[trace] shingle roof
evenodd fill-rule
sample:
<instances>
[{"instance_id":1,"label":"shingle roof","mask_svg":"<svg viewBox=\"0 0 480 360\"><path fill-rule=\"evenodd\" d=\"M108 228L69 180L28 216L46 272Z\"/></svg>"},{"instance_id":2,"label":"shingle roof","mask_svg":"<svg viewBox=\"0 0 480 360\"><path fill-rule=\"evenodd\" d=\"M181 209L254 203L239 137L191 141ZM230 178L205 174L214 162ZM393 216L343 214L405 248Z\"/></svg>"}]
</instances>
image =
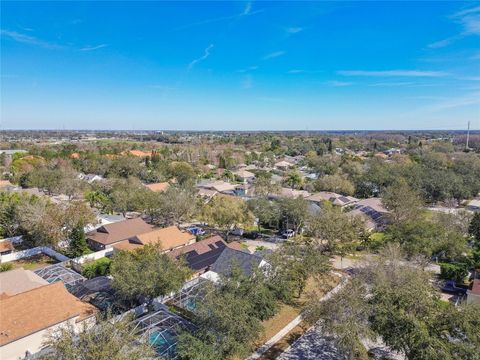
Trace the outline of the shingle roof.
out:
<instances>
[{"instance_id":1,"label":"shingle roof","mask_svg":"<svg viewBox=\"0 0 480 360\"><path fill-rule=\"evenodd\" d=\"M11 241L9 240L2 240L4 241L0 241L0 253L2 253L8 251L13 251L14 249L14 247Z\"/></svg>"},{"instance_id":2,"label":"shingle roof","mask_svg":"<svg viewBox=\"0 0 480 360\"><path fill-rule=\"evenodd\" d=\"M151 231L133 236L114 245L115 248L119 250L131 250L149 244L158 244L166 251L177 247L186 245L195 239L195 236L187 232L182 232L175 226L172 226L164 228L151 230Z\"/></svg>"},{"instance_id":3,"label":"shingle roof","mask_svg":"<svg viewBox=\"0 0 480 360\"><path fill-rule=\"evenodd\" d=\"M238 250L228 247L224 249L224 250L213 265L211 266L211 270L217 273L228 277L231 273L232 267L234 264L239 266L245 275L249 276L253 274L253 270L257 268L260 264L263 259L258 256L254 255Z\"/></svg>"},{"instance_id":4,"label":"shingle roof","mask_svg":"<svg viewBox=\"0 0 480 360\"><path fill-rule=\"evenodd\" d=\"M61 282L55 283L43 286L12 296L4 297L0 299L0 347L21 338L78 316L80 321L95 314L96 310L92 305L82 302L69 293Z\"/></svg>"},{"instance_id":5,"label":"shingle roof","mask_svg":"<svg viewBox=\"0 0 480 360\"><path fill-rule=\"evenodd\" d=\"M224 240L220 236L216 235L187 246L176 249L168 253L169 256L179 259L179 258L184 257L189 267L194 271L199 272L206 269L215 263L215 262L227 246Z\"/></svg>"},{"instance_id":6,"label":"shingle roof","mask_svg":"<svg viewBox=\"0 0 480 360\"><path fill-rule=\"evenodd\" d=\"M46 285L49 283L33 272L22 268L19 268L8 271L0 273L0 294L11 296L36 288Z\"/></svg>"},{"instance_id":7,"label":"shingle roof","mask_svg":"<svg viewBox=\"0 0 480 360\"><path fill-rule=\"evenodd\" d=\"M140 218L136 218L105 225L102 226L96 230L87 234L87 238L93 241L100 243L104 245L109 245L131 237L140 234L150 231L153 227L149 225Z\"/></svg>"},{"instance_id":8,"label":"shingle roof","mask_svg":"<svg viewBox=\"0 0 480 360\"><path fill-rule=\"evenodd\" d=\"M159 183L147 184L146 187L152 191L157 192L162 192L166 190L170 185L168 182L163 182Z\"/></svg>"}]
</instances>

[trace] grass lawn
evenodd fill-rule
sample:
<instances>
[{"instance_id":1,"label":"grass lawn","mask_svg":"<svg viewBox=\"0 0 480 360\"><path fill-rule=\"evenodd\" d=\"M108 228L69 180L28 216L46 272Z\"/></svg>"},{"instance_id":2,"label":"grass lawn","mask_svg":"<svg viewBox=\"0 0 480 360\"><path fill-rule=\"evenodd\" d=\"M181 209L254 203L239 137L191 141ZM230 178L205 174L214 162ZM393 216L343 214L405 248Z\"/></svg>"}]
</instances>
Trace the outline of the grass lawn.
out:
<instances>
[{"instance_id":1,"label":"grass lawn","mask_svg":"<svg viewBox=\"0 0 480 360\"><path fill-rule=\"evenodd\" d=\"M308 294L315 290L322 294L326 293L340 282L340 278L331 274L325 276L322 280L317 281L313 278L309 279L305 290L301 297L296 302L294 305L290 305L282 304L278 313L273 317L263 322L264 330L262 337L257 340L256 345L258 347L262 345L276 334L300 314L301 310L304 306L308 298ZM261 360L274 359L280 354L309 328L301 322L300 325L296 327L285 336L274 346L270 349L260 358Z\"/></svg>"},{"instance_id":2,"label":"grass lawn","mask_svg":"<svg viewBox=\"0 0 480 360\"><path fill-rule=\"evenodd\" d=\"M11 262L14 266L14 269L23 267L26 270L34 270L50 265L60 262L54 258L50 257L44 253L28 257Z\"/></svg>"}]
</instances>

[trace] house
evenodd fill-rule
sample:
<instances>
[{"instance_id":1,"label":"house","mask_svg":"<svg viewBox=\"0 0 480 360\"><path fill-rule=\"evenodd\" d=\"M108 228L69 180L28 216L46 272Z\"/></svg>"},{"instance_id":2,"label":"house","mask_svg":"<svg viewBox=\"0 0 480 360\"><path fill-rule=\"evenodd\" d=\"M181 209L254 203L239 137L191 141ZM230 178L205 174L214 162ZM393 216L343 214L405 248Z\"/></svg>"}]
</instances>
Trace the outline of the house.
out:
<instances>
[{"instance_id":1,"label":"house","mask_svg":"<svg viewBox=\"0 0 480 360\"><path fill-rule=\"evenodd\" d=\"M154 183L145 185L148 189L154 192L163 192L167 190L169 188L170 184L167 182L162 182L158 183Z\"/></svg>"},{"instance_id":2,"label":"house","mask_svg":"<svg viewBox=\"0 0 480 360\"><path fill-rule=\"evenodd\" d=\"M346 196L332 192L323 191L313 194L305 199L309 201L320 207L323 201L328 201L337 206L343 207L351 205L359 201L358 199L350 196Z\"/></svg>"},{"instance_id":3,"label":"house","mask_svg":"<svg viewBox=\"0 0 480 360\"><path fill-rule=\"evenodd\" d=\"M306 198L310 196L310 193L304 190L299 190L288 188L282 187L279 193L277 194L270 194L269 197L273 199L282 198L297 198L299 197Z\"/></svg>"},{"instance_id":4,"label":"house","mask_svg":"<svg viewBox=\"0 0 480 360\"><path fill-rule=\"evenodd\" d=\"M199 188L198 191L197 195L206 200L206 202L210 201L214 196L218 194L219 193L215 190L207 189L203 188Z\"/></svg>"},{"instance_id":5,"label":"house","mask_svg":"<svg viewBox=\"0 0 480 360\"><path fill-rule=\"evenodd\" d=\"M212 265L213 265L224 250L231 245L226 243L220 236L216 235L200 241L174 250L168 253L169 256L177 259L184 258L188 266L197 274L203 273L209 270Z\"/></svg>"},{"instance_id":6,"label":"house","mask_svg":"<svg viewBox=\"0 0 480 360\"><path fill-rule=\"evenodd\" d=\"M221 180L217 180L213 181L208 181L200 182L196 187L200 188L217 191L219 193L220 193L228 195L235 195L235 185L229 183Z\"/></svg>"},{"instance_id":7,"label":"house","mask_svg":"<svg viewBox=\"0 0 480 360\"><path fill-rule=\"evenodd\" d=\"M94 306L81 301L69 293L61 281L51 284L35 287L28 290L11 295L3 293L0 297L0 359L5 360L15 360L40 351L44 346L44 342L51 332L64 326L72 326L79 331L84 325L93 323L96 310Z\"/></svg>"},{"instance_id":8,"label":"house","mask_svg":"<svg viewBox=\"0 0 480 360\"><path fill-rule=\"evenodd\" d=\"M350 216L363 216L366 220L366 226L369 231L374 230L379 230L383 229L385 225L389 222L389 211L383 206L381 198L369 198L360 200L353 205L353 209L347 213Z\"/></svg>"},{"instance_id":9,"label":"house","mask_svg":"<svg viewBox=\"0 0 480 360\"><path fill-rule=\"evenodd\" d=\"M43 286L50 284L45 280L33 272L29 270L25 270L22 268L18 268L4 272L0 272L0 299L7 296L12 296L21 293Z\"/></svg>"},{"instance_id":10,"label":"house","mask_svg":"<svg viewBox=\"0 0 480 360\"><path fill-rule=\"evenodd\" d=\"M232 269L235 265L242 271L245 276L252 276L255 270L267 266L267 262L259 256L251 254L236 248L226 247L222 252L215 262L206 273L201 276L204 277L215 282L219 280L221 276L229 277L232 273Z\"/></svg>"},{"instance_id":11,"label":"house","mask_svg":"<svg viewBox=\"0 0 480 360\"><path fill-rule=\"evenodd\" d=\"M14 251L14 247L11 241L6 239L2 239L4 240L0 240L0 255L6 255L11 253Z\"/></svg>"},{"instance_id":12,"label":"house","mask_svg":"<svg viewBox=\"0 0 480 360\"><path fill-rule=\"evenodd\" d=\"M233 172L236 178L245 183L249 182L253 182L255 178L255 174L247 170L243 169L239 169L239 170Z\"/></svg>"},{"instance_id":13,"label":"house","mask_svg":"<svg viewBox=\"0 0 480 360\"><path fill-rule=\"evenodd\" d=\"M78 178L82 180L87 182L87 183L91 184L96 181L101 181L105 179L101 176L96 174L86 174L80 173L78 176Z\"/></svg>"},{"instance_id":14,"label":"house","mask_svg":"<svg viewBox=\"0 0 480 360\"><path fill-rule=\"evenodd\" d=\"M150 152L146 152L139 150L129 150L121 152L121 155L128 155L138 157L147 157L152 155L152 153Z\"/></svg>"},{"instance_id":15,"label":"house","mask_svg":"<svg viewBox=\"0 0 480 360\"><path fill-rule=\"evenodd\" d=\"M274 166L276 169L284 171L289 169L290 168L294 166L294 164L290 162L284 160L275 163Z\"/></svg>"},{"instance_id":16,"label":"house","mask_svg":"<svg viewBox=\"0 0 480 360\"><path fill-rule=\"evenodd\" d=\"M467 304L480 304L480 279L474 279L471 286L467 291Z\"/></svg>"},{"instance_id":17,"label":"house","mask_svg":"<svg viewBox=\"0 0 480 360\"><path fill-rule=\"evenodd\" d=\"M91 248L97 251L112 247L113 244L120 242L136 235L148 232L152 230L152 226L148 224L140 218L135 218L104 225L91 232L87 233L87 242Z\"/></svg>"},{"instance_id":18,"label":"house","mask_svg":"<svg viewBox=\"0 0 480 360\"><path fill-rule=\"evenodd\" d=\"M304 160L305 156L301 155L291 156L286 155L284 158L285 161L289 163L297 165L298 164L302 161Z\"/></svg>"},{"instance_id":19,"label":"house","mask_svg":"<svg viewBox=\"0 0 480 360\"><path fill-rule=\"evenodd\" d=\"M128 251L140 248L146 245L152 245L156 244L160 245L163 251L169 251L195 243L196 237L188 232L181 232L176 225L164 228L151 230L147 232L135 235L114 244L113 247L116 250L126 250Z\"/></svg>"}]
</instances>

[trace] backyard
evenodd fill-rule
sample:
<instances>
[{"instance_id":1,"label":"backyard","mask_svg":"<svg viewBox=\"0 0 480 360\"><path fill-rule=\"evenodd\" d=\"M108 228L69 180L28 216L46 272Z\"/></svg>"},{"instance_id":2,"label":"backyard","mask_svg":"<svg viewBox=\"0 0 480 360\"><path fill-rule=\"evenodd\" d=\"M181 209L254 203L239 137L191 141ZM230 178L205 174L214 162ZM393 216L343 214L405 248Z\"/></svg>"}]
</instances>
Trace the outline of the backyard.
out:
<instances>
[{"instance_id":1,"label":"backyard","mask_svg":"<svg viewBox=\"0 0 480 360\"><path fill-rule=\"evenodd\" d=\"M40 254L24 258L17 260L11 262L14 268L23 268L26 270L34 270L58 263L59 261L45 254L42 253Z\"/></svg>"}]
</instances>

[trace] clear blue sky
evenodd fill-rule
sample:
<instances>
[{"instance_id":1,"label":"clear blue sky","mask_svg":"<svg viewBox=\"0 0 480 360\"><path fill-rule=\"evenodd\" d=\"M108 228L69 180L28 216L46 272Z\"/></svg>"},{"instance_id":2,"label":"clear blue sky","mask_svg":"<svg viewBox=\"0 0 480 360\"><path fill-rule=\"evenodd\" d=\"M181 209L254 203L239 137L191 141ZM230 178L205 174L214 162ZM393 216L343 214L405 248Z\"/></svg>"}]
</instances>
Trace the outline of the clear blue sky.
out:
<instances>
[{"instance_id":1,"label":"clear blue sky","mask_svg":"<svg viewBox=\"0 0 480 360\"><path fill-rule=\"evenodd\" d=\"M1 128L134 129L252 130L327 129L460 129L470 120L474 129L480 129L480 2L276 2L162 2L158 1L140 2L13 2L1 1Z\"/></svg>"}]
</instances>

